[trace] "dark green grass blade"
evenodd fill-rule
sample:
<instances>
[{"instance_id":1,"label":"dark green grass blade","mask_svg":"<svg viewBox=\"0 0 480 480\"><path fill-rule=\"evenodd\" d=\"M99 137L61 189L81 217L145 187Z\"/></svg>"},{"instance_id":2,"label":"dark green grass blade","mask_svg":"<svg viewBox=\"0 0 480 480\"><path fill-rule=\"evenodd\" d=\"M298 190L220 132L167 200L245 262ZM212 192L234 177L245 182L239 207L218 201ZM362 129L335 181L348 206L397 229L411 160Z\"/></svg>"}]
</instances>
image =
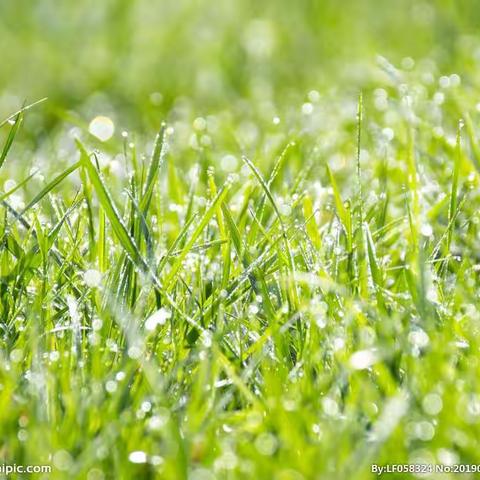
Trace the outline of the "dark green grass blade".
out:
<instances>
[{"instance_id":1,"label":"dark green grass blade","mask_svg":"<svg viewBox=\"0 0 480 480\"><path fill-rule=\"evenodd\" d=\"M11 129L7 138L4 146L0 155L0 168L2 167L10 150L16 135L23 120L23 116L21 112L14 118L14 123Z\"/></svg>"}]
</instances>

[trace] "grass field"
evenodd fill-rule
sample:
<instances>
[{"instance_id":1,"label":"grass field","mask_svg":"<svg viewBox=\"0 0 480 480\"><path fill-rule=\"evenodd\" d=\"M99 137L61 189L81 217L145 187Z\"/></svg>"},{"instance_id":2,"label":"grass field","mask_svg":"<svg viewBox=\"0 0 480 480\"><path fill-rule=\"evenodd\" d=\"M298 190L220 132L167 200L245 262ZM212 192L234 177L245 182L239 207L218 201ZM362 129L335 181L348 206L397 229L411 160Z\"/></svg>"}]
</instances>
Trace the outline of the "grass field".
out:
<instances>
[{"instance_id":1,"label":"grass field","mask_svg":"<svg viewBox=\"0 0 480 480\"><path fill-rule=\"evenodd\" d=\"M177 1L115 0L46 1L7 0L0 3L0 302L0 465L51 465L50 474L12 475L8 478L82 479L301 480L377 478L371 465L403 464L472 465L464 479L480 477L480 328L479 296L480 278L480 11L476 1L444 1L302 0ZM456 479L456 473L436 474L421 478ZM391 473L383 478L417 478L411 473Z\"/></svg>"}]
</instances>

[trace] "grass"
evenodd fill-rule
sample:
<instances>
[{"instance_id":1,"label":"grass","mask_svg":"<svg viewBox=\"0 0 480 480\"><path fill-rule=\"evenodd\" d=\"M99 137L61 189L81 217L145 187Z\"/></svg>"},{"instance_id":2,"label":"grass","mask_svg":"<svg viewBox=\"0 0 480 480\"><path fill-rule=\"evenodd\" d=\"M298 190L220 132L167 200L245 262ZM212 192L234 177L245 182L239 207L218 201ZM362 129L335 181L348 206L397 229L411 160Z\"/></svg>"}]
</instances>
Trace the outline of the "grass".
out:
<instances>
[{"instance_id":1,"label":"grass","mask_svg":"<svg viewBox=\"0 0 480 480\"><path fill-rule=\"evenodd\" d=\"M391 30L381 24L349 49L343 39L336 61L309 57L299 64L302 47L286 28L289 14L299 22L294 28L307 52L329 54L331 40L355 26L327 0L319 7L306 1L278 11L267 1L268 20L248 17L249 1L243 0L233 12L222 2L212 28L225 44L194 45L179 67L172 61L180 57L159 43L159 37L183 45L210 14L209 6L166 3L170 26L162 22L157 39L149 22L141 33L135 30L146 6L140 1L99 6L98 18L114 11L114 21L104 20L105 30L92 28L93 45L109 57L132 58L139 72L148 72L156 50L170 68L160 80L152 72L137 79L120 75L118 63L103 65L95 49L90 66L81 45L73 43L82 77L65 86L73 67L64 52L40 43L31 20L52 7L30 12L22 3L0 6L7 19L23 12L17 33L5 30L10 83L1 72L0 125L0 448L3 464L51 464L53 472L40 478L119 479L146 478L203 480L248 478L287 480L375 478L371 464L478 464L480 427L478 292L480 278L479 139L477 36L469 33L475 10L467 1L463 13L448 1L423 5L432 31L407 22L399 6ZM13 65L24 65L25 55L23 48L33 44L44 62L58 66L56 79L48 70L34 78L15 78ZM385 23L393 13L366 1L346 3L364 22L376 13ZM187 73L221 83L207 94L182 80ZM46 38L78 42L51 17ZM372 55L382 34L390 38L393 61ZM96 21L85 0L80 7L63 7L72 14L83 14L87 23ZM243 32L242 48L228 44L230 26ZM6 92L17 90L33 101L14 104ZM447 32L465 32L451 52ZM354 62L362 78L345 75ZM401 7L416 8L413 3L401 0ZM406 474L391 474L390 478L414 478ZM328 73L314 80L322 65ZM314 37L315 25L327 29ZM127 46L126 31L136 40ZM283 46L286 59L276 56ZM187 31L178 28L184 18Z\"/></svg>"}]
</instances>

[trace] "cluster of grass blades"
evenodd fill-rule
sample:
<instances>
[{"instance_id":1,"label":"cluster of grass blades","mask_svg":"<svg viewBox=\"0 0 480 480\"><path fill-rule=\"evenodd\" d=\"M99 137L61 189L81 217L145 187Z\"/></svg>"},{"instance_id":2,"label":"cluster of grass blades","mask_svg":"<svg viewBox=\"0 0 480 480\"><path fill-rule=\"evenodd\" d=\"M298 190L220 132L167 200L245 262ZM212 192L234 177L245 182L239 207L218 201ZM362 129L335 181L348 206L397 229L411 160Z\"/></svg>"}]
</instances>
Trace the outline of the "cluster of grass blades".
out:
<instances>
[{"instance_id":1,"label":"cluster of grass blades","mask_svg":"<svg viewBox=\"0 0 480 480\"><path fill-rule=\"evenodd\" d=\"M467 114L465 133L460 124L454 145L431 134L430 126L400 116L395 126L396 140L385 147L368 124L368 99L360 99L348 142L351 157L347 177L331 160L311 154L312 139L300 133L280 147L272 160L243 156L243 168L228 176L207 159L201 168L185 171L169 148L172 134L162 125L145 162L133 146L122 153L126 172L120 187L85 136L74 141L78 158L39 186L35 171L10 183L0 197L0 316L1 320L0 423L4 463L52 464L51 478L279 479L370 478L371 463L440 462L476 463L480 402L475 384L479 369L476 301L478 282L477 142L475 125ZM5 137L0 160L0 169L10 161L27 106L0 124ZM439 164L426 159L435 156L443 160Z\"/></svg>"}]
</instances>

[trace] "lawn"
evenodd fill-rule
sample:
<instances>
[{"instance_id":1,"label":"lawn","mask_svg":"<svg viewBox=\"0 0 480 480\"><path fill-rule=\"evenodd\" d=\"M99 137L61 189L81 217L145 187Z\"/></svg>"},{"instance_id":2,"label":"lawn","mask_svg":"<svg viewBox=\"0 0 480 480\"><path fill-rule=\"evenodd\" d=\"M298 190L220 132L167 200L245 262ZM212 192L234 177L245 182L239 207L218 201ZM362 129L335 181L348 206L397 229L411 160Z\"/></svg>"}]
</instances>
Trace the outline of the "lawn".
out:
<instances>
[{"instance_id":1,"label":"lawn","mask_svg":"<svg viewBox=\"0 0 480 480\"><path fill-rule=\"evenodd\" d=\"M380 477L376 466L410 464L410 472L383 473L382 478L458 478L480 477L480 301L480 11L476 1L272 0L218 0L103 0L53 1L5 0L0 5L0 345L0 465L51 466L49 474L12 474L9 478L69 479L262 480L360 480Z\"/></svg>"}]
</instances>

